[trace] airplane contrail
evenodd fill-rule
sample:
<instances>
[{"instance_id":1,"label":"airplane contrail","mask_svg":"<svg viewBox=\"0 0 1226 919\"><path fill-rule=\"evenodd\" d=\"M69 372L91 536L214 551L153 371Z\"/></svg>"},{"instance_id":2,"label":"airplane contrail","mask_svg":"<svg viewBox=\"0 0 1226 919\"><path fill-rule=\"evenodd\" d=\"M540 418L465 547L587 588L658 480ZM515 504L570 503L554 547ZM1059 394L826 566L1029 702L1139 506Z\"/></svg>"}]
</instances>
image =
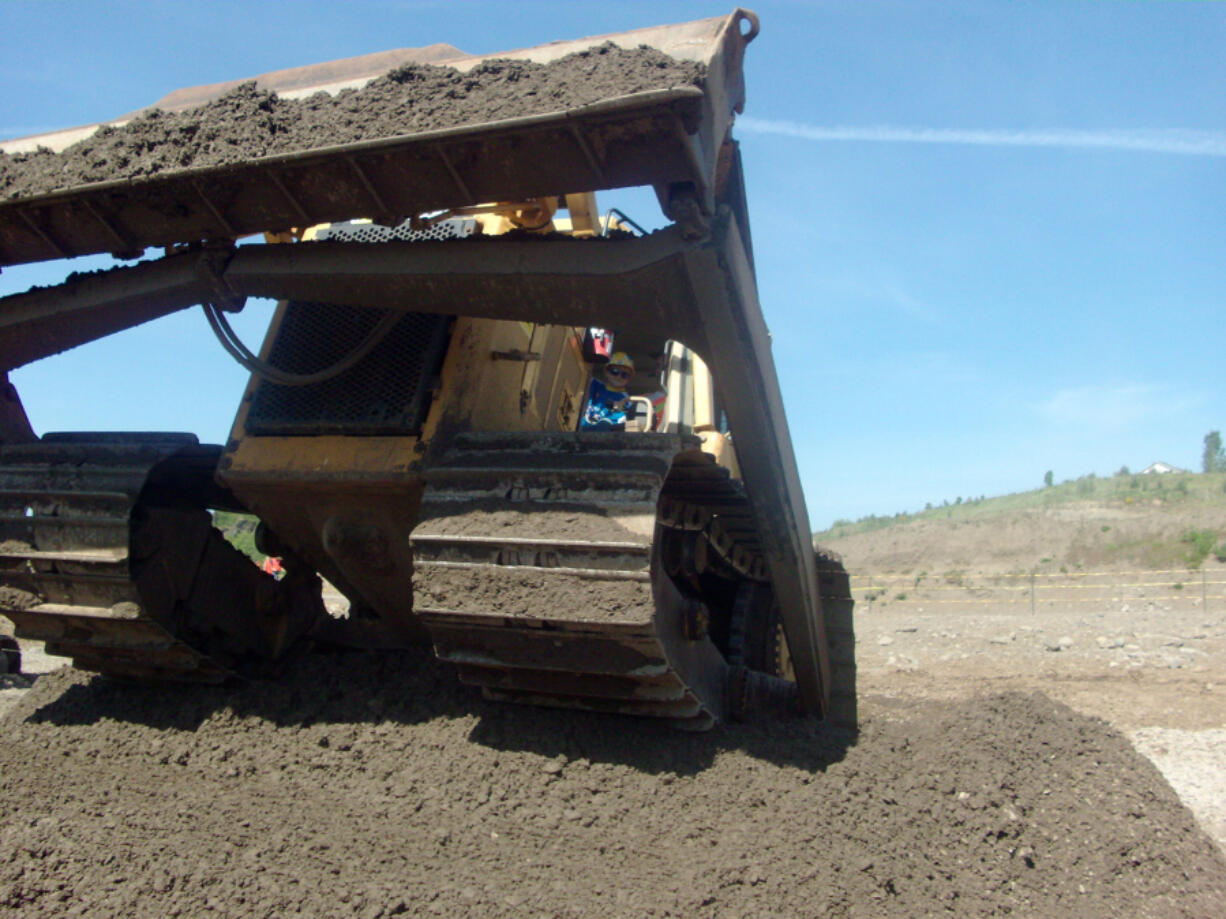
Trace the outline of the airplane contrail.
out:
<instances>
[{"instance_id":1,"label":"airplane contrail","mask_svg":"<svg viewBox=\"0 0 1226 919\"><path fill-rule=\"evenodd\" d=\"M745 132L795 137L818 141L849 141L895 143L954 144L966 145L1081 148L1203 156L1226 156L1226 133L1188 130L1098 130L1036 129L1012 130L919 128L902 126L825 126L804 124L790 121L742 117L736 123Z\"/></svg>"}]
</instances>

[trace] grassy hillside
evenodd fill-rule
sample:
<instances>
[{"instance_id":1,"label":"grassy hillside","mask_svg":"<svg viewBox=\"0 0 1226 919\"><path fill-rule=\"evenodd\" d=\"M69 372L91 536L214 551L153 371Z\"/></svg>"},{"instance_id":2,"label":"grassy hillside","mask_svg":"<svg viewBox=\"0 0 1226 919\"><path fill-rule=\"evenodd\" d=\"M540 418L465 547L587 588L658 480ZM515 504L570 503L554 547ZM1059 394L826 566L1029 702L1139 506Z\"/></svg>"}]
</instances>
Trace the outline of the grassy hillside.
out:
<instances>
[{"instance_id":1,"label":"grassy hillside","mask_svg":"<svg viewBox=\"0 0 1226 919\"><path fill-rule=\"evenodd\" d=\"M830 528L813 534L818 541L841 538L920 520L966 520L986 518L1028 509L1047 508L1083 502L1117 506L1122 508L1141 505L1176 507L1203 506L1226 506L1226 473L1200 474L1173 474L1161 475L1118 475L1110 477L1087 476L1039 489L996 497L958 498L952 503L944 502L939 506L930 505L921 511L890 516L869 515L854 521L836 520Z\"/></svg>"},{"instance_id":2,"label":"grassy hillside","mask_svg":"<svg viewBox=\"0 0 1226 919\"><path fill-rule=\"evenodd\" d=\"M1017 570L1050 570L1129 565L1147 568L1197 567L1206 561L1226 560L1226 473L1191 474L1090 476L1026 492L990 498L958 499L914 513L865 517L855 521L837 521L830 529L814 534L814 540L877 570L967 565L972 567Z\"/></svg>"},{"instance_id":3,"label":"grassy hillside","mask_svg":"<svg viewBox=\"0 0 1226 919\"><path fill-rule=\"evenodd\" d=\"M257 562L263 562L264 555L256 549L254 541L256 527L259 519L251 515L220 511L214 511L214 525L226 538L231 544Z\"/></svg>"}]
</instances>

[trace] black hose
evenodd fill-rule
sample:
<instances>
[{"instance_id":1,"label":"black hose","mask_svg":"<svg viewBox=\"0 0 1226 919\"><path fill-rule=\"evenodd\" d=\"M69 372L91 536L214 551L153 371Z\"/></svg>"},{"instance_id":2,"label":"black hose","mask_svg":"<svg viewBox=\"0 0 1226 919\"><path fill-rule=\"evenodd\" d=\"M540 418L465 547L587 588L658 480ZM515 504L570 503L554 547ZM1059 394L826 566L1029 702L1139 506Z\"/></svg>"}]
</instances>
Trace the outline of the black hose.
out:
<instances>
[{"instance_id":1,"label":"black hose","mask_svg":"<svg viewBox=\"0 0 1226 919\"><path fill-rule=\"evenodd\" d=\"M203 303L203 307L207 321L224 349L242 366L250 372L279 385L292 386L305 386L329 380L351 368L371 352L391 331L404 315L396 311L388 311L362 342L349 355L330 366L314 373L302 374L291 373L274 367L254 354L244 345L219 309L213 303Z\"/></svg>"}]
</instances>

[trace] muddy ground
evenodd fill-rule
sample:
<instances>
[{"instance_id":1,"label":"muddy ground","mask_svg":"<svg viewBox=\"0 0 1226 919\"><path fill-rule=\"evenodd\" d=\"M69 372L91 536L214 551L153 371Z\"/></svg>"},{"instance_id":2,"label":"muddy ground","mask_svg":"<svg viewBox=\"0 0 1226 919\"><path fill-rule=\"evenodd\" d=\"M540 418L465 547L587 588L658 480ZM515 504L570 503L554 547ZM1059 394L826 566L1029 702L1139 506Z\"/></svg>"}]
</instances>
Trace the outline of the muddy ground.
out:
<instances>
[{"instance_id":1,"label":"muddy ground","mask_svg":"<svg viewBox=\"0 0 1226 919\"><path fill-rule=\"evenodd\" d=\"M543 65L525 61L487 60L467 72L428 64L407 64L355 90L343 90L334 97L322 92L301 100L284 98L247 83L200 107L178 112L149 111L121 127L107 127L60 153L0 154L0 200L29 197L92 182L142 178L193 167L221 166L270 155L565 110L630 93L701 84L706 68L694 62L679 62L651 48L623 49L608 43Z\"/></svg>"},{"instance_id":2,"label":"muddy ground","mask_svg":"<svg viewBox=\"0 0 1226 919\"><path fill-rule=\"evenodd\" d=\"M6 695L11 706L0 722L0 916L304 915L579 916L1218 916L1226 889L1226 860L1153 763L1164 764L1208 828L1215 828L1212 804L1225 798L1211 766L1226 725L1226 630L1221 617L1180 616L1146 623L1106 608L1092 613L1007 607L919 614L900 605L862 614L858 623L863 727L858 738L805 722L723 726L705 735L682 734L651 722L493 705L457 683L449 669L420 654L310 656L298 662L282 684L142 690L63 669ZM1198 654L1181 653L1159 638L1177 636Z\"/></svg>"},{"instance_id":3,"label":"muddy ground","mask_svg":"<svg viewBox=\"0 0 1226 919\"><path fill-rule=\"evenodd\" d=\"M901 699L922 699L953 703L1013 691L1039 691L1085 715L1105 720L1157 764L1206 829L1226 852L1226 609L1206 612L1192 600L1182 607L1160 604L1146 610L1126 602L1095 605L1038 606L1033 613L1026 602L972 605L908 603L879 604L858 617L857 651L865 690L889 706Z\"/></svg>"}]
</instances>

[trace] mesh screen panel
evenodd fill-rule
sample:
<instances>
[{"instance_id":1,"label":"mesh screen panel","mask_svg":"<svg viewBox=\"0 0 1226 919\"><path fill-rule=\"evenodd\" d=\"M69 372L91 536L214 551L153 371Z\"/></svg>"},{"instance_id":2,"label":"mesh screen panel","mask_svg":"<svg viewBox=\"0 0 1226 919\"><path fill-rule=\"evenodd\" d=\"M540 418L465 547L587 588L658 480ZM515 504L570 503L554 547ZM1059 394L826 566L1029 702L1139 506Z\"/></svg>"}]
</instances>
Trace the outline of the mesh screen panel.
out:
<instances>
[{"instance_id":1,"label":"mesh screen panel","mask_svg":"<svg viewBox=\"0 0 1226 919\"><path fill-rule=\"evenodd\" d=\"M431 389L446 352L451 316L407 312L381 342L357 364L332 379L306 386L284 386L262 379L258 382L246 423L247 432L254 435L410 435L419 433L430 403ZM384 315L383 311L321 303L296 301L289 303L268 357L272 366L289 373L304 374L316 372L341 361L360 345ZM319 233L316 238L360 242L437 240L470 235L475 222L470 220L449 220L423 231L410 230L407 222L397 227L362 224L336 225Z\"/></svg>"},{"instance_id":2,"label":"mesh screen panel","mask_svg":"<svg viewBox=\"0 0 1226 919\"><path fill-rule=\"evenodd\" d=\"M351 223L334 224L316 232L315 238L320 241L336 240L363 242L410 241L444 240L472 235L477 222L473 219L447 219L420 230L412 229L409 220L393 227L370 223Z\"/></svg>"}]
</instances>

